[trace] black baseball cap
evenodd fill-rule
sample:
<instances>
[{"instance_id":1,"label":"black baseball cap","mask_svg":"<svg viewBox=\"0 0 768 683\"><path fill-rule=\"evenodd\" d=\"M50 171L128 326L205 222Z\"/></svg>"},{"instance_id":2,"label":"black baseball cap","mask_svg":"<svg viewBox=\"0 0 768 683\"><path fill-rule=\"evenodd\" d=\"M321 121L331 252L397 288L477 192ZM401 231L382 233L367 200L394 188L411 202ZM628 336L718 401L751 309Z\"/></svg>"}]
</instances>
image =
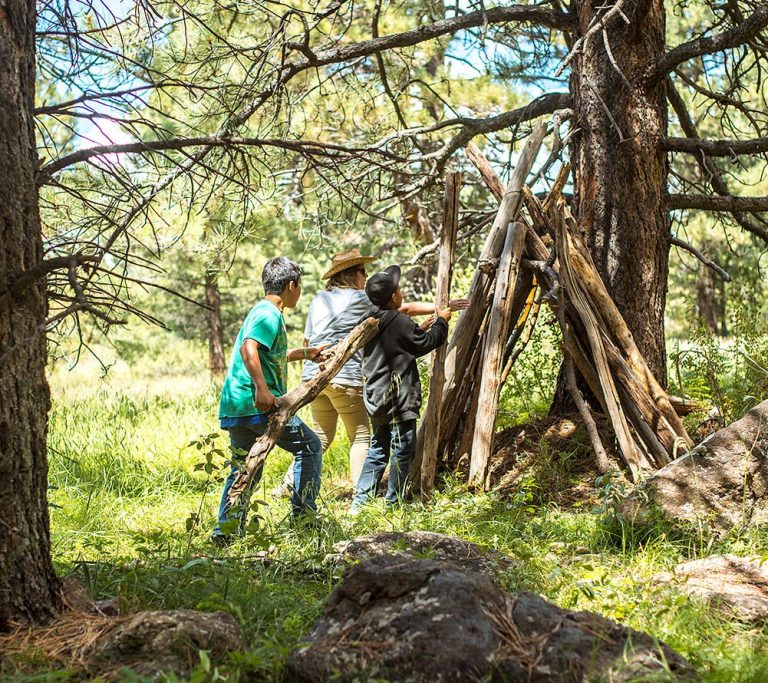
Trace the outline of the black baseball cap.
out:
<instances>
[{"instance_id":1,"label":"black baseball cap","mask_svg":"<svg viewBox=\"0 0 768 683\"><path fill-rule=\"evenodd\" d=\"M384 271L377 272L368 279L365 289L367 295L371 302L376 306L383 307L391 298L398 286L401 275L401 270L398 265L388 266Z\"/></svg>"}]
</instances>

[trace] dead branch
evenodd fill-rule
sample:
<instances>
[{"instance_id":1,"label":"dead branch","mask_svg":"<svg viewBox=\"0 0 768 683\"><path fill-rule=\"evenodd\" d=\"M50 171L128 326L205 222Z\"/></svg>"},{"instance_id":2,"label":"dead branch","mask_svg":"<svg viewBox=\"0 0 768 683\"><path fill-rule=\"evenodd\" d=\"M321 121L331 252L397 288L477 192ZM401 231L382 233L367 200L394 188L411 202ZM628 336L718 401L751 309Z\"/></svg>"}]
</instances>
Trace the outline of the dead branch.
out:
<instances>
[{"instance_id":1,"label":"dead branch","mask_svg":"<svg viewBox=\"0 0 768 683\"><path fill-rule=\"evenodd\" d=\"M745 197L741 196L715 196L672 193L669 198L669 206L671 210L690 209L696 209L719 212L757 212L768 211L768 197L762 196ZM768 242L768 231L764 235L759 235Z\"/></svg>"},{"instance_id":2,"label":"dead branch","mask_svg":"<svg viewBox=\"0 0 768 683\"><path fill-rule=\"evenodd\" d=\"M344 364L349 361L355 352L375 336L378 331L378 321L373 318L368 318L355 327L345 339L339 342L332 355L321 367L320 371L309 381L300 385L283 396L276 399L276 409L270 416L266 433L257 440L250 450L230 490L229 500L232 505L237 505L238 499L248 490L255 474L263 464L289 420L300 408L314 400L319 394L336 375Z\"/></svg>"},{"instance_id":3,"label":"dead branch","mask_svg":"<svg viewBox=\"0 0 768 683\"><path fill-rule=\"evenodd\" d=\"M433 490L438 458L438 450L441 427L441 406L444 384L446 347L443 345L434 351L430 366L430 378L428 400L417 437L417 456L414 460L414 466L420 456L421 461L420 474L420 490L422 499L428 500ZM458 224L459 200L461 185L461 173L453 173L446 178L443 219L440 241L440 253L437 277L435 306L444 309L449 303L452 269Z\"/></svg>"},{"instance_id":4,"label":"dead branch","mask_svg":"<svg viewBox=\"0 0 768 683\"><path fill-rule=\"evenodd\" d=\"M764 4L751 14L748 18L738 25L715 35L703 37L684 43L666 53L649 72L645 80L647 86L656 83L664 78L679 65L696 57L722 51L742 45L759 35L768 25L768 5Z\"/></svg>"},{"instance_id":5,"label":"dead branch","mask_svg":"<svg viewBox=\"0 0 768 683\"><path fill-rule=\"evenodd\" d=\"M696 154L703 154L713 157L733 157L739 155L759 154L768 152L768 137L763 137L746 140L717 140L697 138L666 137L663 143L665 149L669 151Z\"/></svg>"},{"instance_id":6,"label":"dead branch","mask_svg":"<svg viewBox=\"0 0 768 683\"><path fill-rule=\"evenodd\" d=\"M723 281L730 282L732 277L721 267L687 242L675 236L670 236L670 243L681 248L695 256L702 264L711 269L719 275Z\"/></svg>"}]
</instances>

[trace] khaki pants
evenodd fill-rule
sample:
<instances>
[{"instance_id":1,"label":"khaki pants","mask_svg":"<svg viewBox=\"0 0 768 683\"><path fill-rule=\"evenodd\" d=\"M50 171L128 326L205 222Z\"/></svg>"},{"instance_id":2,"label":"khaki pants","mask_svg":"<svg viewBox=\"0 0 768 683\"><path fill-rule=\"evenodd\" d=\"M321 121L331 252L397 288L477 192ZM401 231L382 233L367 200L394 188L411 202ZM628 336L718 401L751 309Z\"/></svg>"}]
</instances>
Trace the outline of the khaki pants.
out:
<instances>
[{"instance_id":1,"label":"khaki pants","mask_svg":"<svg viewBox=\"0 0 768 683\"><path fill-rule=\"evenodd\" d=\"M329 384L310 405L313 419L313 428L321 442L324 453L334 440L339 417L343 421L350 444L350 474L353 486L356 485L370 445L370 422L363 400L363 388L334 384ZM282 485L290 487L293 483L292 479L293 469L288 469Z\"/></svg>"}]
</instances>

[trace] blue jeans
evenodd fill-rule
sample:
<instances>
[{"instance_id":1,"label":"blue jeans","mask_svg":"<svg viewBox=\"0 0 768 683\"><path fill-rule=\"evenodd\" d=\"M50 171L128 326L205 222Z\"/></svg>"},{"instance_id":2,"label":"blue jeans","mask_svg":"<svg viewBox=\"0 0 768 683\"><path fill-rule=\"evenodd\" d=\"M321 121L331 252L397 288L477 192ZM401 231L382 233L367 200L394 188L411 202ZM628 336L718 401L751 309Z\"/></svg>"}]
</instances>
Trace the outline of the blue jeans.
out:
<instances>
[{"instance_id":1,"label":"blue jeans","mask_svg":"<svg viewBox=\"0 0 768 683\"><path fill-rule=\"evenodd\" d=\"M353 506L358 506L374 496L388 462L390 467L386 499L387 503L394 503L404 498L410 464L414 454L416 445L416 419L403 422L374 426L370 446L357 483L353 502Z\"/></svg>"},{"instance_id":2,"label":"blue jeans","mask_svg":"<svg viewBox=\"0 0 768 683\"><path fill-rule=\"evenodd\" d=\"M320 440L314 432L295 415L289 421L276 443L280 447L294 455L294 487L291 498L293 516L297 517L307 512L316 510L315 499L320 489L322 456L322 449ZM257 471L241 504L233 510L228 501L228 494L239 468L233 464L222 494L218 515L218 522L213 532L214 535L225 535L221 528L222 524L234 519L238 520L238 534L243 532L251 490L261 479L263 466ZM266 432L267 423L252 425L242 425L229 428L230 447L233 452L232 461L243 461L242 454L236 455L237 450L248 452L257 439Z\"/></svg>"}]
</instances>

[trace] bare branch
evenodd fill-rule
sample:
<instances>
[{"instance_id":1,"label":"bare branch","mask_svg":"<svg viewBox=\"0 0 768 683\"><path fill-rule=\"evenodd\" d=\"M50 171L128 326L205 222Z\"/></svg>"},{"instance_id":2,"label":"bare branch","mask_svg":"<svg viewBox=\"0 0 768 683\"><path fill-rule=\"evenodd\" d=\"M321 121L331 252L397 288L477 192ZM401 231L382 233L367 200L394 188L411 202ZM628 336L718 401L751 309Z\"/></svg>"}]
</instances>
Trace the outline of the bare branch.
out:
<instances>
[{"instance_id":1,"label":"bare branch","mask_svg":"<svg viewBox=\"0 0 768 683\"><path fill-rule=\"evenodd\" d=\"M768 197L711 196L705 195L671 194L669 200L669 207L674 210L683 209L696 209L721 212L739 212L768 211ZM768 231L764 238L768 243Z\"/></svg>"},{"instance_id":2,"label":"bare branch","mask_svg":"<svg viewBox=\"0 0 768 683\"><path fill-rule=\"evenodd\" d=\"M43 260L34 267L24 271L14 280L9 289L0 293L3 294L8 291L17 296L25 289L39 279L58 269L72 269L88 263L98 261L100 257L95 255L77 254L55 257Z\"/></svg>"},{"instance_id":3,"label":"bare branch","mask_svg":"<svg viewBox=\"0 0 768 683\"><path fill-rule=\"evenodd\" d=\"M651 85L663 79L680 64L696 57L718 52L744 44L761 33L768 25L768 4L764 4L754 11L752 15L740 24L732 28L712 36L703 37L684 43L666 53L650 71L646 78L646 85Z\"/></svg>"},{"instance_id":4,"label":"bare branch","mask_svg":"<svg viewBox=\"0 0 768 683\"><path fill-rule=\"evenodd\" d=\"M723 281L728 282L732 280L731 275L716 263L704 255L704 254L687 242L675 236L670 236L670 243L681 248L695 256L702 264L711 269L719 275Z\"/></svg>"},{"instance_id":5,"label":"bare branch","mask_svg":"<svg viewBox=\"0 0 768 683\"><path fill-rule=\"evenodd\" d=\"M131 143L96 146L79 150L46 165L39 170L38 185L46 183L51 177L65 168L92 158L105 155L180 150L189 147L271 147L315 155L335 156L339 154L355 154L370 153L392 158L398 158L384 150L371 147L355 148L335 144L316 141L293 141L277 139L246 138L223 136L207 136L196 138L177 138L165 140L156 140Z\"/></svg>"},{"instance_id":6,"label":"bare branch","mask_svg":"<svg viewBox=\"0 0 768 683\"><path fill-rule=\"evenodd\" d=\"M764 137L746 140L712 140L697 138L668 137L663 141L664 148L669 151L684 152L694 154L704 154L715 157L732 157L736 155L758 154L768 152L768 137Z\"/></svg>"}]
</instances>

